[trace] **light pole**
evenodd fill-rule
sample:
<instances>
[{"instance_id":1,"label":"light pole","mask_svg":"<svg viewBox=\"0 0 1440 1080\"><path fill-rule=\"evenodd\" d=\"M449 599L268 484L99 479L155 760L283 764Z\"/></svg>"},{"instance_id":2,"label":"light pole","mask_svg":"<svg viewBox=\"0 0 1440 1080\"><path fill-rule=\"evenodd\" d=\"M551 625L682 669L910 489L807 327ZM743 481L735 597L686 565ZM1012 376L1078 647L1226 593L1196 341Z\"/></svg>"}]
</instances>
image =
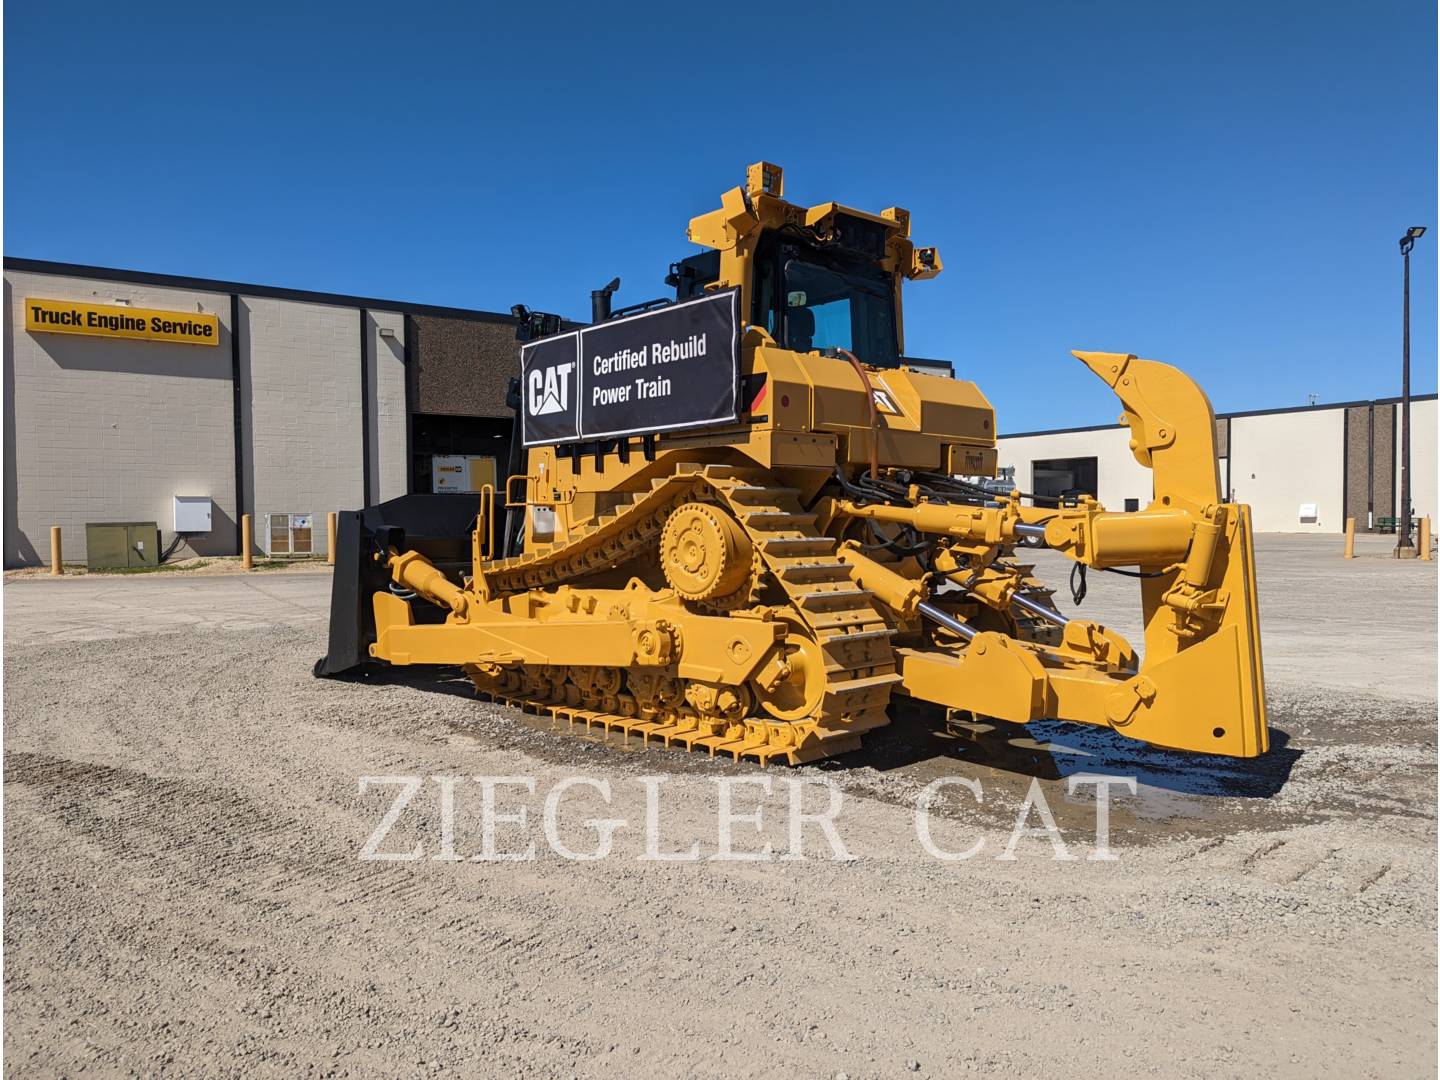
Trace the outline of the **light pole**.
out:
<instances>
[{"instance_id":1,"label":"light pole","mask_svg":"<svg viewBox=\"0 0 1440 1080\"><path fill-rule=\"evenodd\" d=\"M1396 553L1398 557L1414 553L1411 531L1410 473L1410 360L1409 337L1409 307L1410 253L1415 241L1425 233L1425 227L1410 227L1399 242L1404 264L1403 363L1402 386L1402 426L1400 514Z\"/></svg>"}]
</instances>

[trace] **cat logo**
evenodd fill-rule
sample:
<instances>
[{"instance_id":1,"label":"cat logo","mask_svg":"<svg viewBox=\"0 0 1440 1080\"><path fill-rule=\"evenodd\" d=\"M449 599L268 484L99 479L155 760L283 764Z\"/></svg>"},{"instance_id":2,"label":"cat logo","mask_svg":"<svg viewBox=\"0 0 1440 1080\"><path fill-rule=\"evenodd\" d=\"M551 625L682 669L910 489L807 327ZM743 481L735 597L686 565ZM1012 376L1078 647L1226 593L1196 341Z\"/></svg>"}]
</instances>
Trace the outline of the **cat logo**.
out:
<instances>
[{"instance_id":1,"label":"cat logo","mask_svg":"<svg viewBox=\"0 0 1440 1080\"><path fill-rule=\"evenodd\" d=\"M572 361L544 369L537 369L530 372L528 378L528 401L530 415L535 416L568 412L569 377L576 365Z\"/></svg>"}]
</instances>

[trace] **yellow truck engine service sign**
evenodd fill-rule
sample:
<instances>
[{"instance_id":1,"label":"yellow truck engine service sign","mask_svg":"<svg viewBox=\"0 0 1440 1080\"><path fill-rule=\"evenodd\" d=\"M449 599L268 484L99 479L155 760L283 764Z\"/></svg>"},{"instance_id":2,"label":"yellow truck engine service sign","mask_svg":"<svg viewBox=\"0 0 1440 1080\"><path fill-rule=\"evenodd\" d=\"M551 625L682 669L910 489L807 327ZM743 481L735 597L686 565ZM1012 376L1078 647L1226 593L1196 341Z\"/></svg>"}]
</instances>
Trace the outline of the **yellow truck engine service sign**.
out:
<instances>
[{"instance_id":1,"label":"yellow truck engine service sign","mask_svg":"<svg viewBox=\"0 0 1440 1080\"><path fill-rule=\"evenodd\" d=\"M215 314L166 311L68 301L26 298L25 302L26 330L32 332L61 333L214 346L219 344L219 319Z\"/></svg>"}]
</instances>

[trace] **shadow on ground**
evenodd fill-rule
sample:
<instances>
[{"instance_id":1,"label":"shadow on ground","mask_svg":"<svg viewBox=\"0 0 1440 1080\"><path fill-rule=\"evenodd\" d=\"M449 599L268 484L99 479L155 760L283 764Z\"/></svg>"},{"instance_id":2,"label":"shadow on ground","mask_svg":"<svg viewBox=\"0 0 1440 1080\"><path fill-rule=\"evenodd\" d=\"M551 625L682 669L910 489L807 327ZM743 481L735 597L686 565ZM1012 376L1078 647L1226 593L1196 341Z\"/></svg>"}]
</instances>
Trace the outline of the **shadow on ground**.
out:
<instances>
[{"instance_id":1,"label":"shadow on ground","mask_svg":"<svg viewBox=\"0 0 1440 1080\"><path fill-rule=\"evenodd\" d=\"M1040 721L1022 725L990 720L947 730L942 711L914 704L902 704L892 711L892 725L868 734L862 749L816 764L823 771L845 771L868 767L884 773L918 766L927 774L951 761L1054 782L1078 774L1134 777L1140 785L1185 795L1265 799L1282 791L1303 751L1291 747L1288 732L1271 727L1271 749L1259 758L1243 759L1168 750L1135 741L1109 729L1061 721ZM474 698L473 683L458 670L417 667L402 670L366 667L341 677L348 681L404 686L426 692Z\"/></svg>"},{"instance_id":2,"label":"shadow on ground","mask_svg":"<svg viewBox=\"0 0 1440 1080\"><path fill-rule=\"evenodd\" d=\"M1063 721L1039 721L1022 725L993 720L947 729L940 711L904 705L893 713L891 726L869 734L861 751L835 759L837 767L869 766L883 772L946 759L1051 781L1082 773L1135 778L1141 785L1188 795L1258 798L1273 797L1284 787L1303 752L1291 746L1288 732L1271 727L1271 749L1262 757L1245 759L1168 750L1132 740L1110 729Z\"/></svg>"}]
</instances>

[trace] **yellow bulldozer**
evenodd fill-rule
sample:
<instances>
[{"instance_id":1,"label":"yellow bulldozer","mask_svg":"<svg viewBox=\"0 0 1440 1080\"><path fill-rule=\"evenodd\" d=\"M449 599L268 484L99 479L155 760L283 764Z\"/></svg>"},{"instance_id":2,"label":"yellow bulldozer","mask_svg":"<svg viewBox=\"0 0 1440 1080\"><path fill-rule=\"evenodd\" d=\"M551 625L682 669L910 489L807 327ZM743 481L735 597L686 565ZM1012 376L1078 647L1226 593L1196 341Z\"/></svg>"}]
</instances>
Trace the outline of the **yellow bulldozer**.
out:
<instances>
[{"instance_id":1,"label":"yellow bulldozer","mask_svg":"<svg viewBox=\"0 0 1440 1080\"><path fill-rule=\"evenodd\" d=\"M328 651L315 673L336 677L376 664L460 666L484 697L647 742L766 762L804 763L856 749L901 696L935 704L947 719L1064 720L1102 726L1157 746L1245 758L1268 749L1250 508L1222 500L1211 405L1200 387L1173 366L1121 353L1077 351L1073 355L1119 396L1134 456L1153 471L1154 500L1141 511L1113 512L1088 495L1046 499L984 482L997 474L996 414L975 384L904 357L902 285L941 273L939 253L911 242L909 213L895 206L874 215L830 202L807 207L784 200L781 168L758 162L716 208L691 220L687 236L705 250L670 267L675 298L611 311L615 282L593 294L592 323L574 327L524 311L519 377L511 388L517 429L507 477L473 498L409 496L342 516ZM1040 545L1086 568L1140 577L1144 623L1143 654L1110 628L1062 614L1024 556Z\"/></svg>"}]
</instances>

